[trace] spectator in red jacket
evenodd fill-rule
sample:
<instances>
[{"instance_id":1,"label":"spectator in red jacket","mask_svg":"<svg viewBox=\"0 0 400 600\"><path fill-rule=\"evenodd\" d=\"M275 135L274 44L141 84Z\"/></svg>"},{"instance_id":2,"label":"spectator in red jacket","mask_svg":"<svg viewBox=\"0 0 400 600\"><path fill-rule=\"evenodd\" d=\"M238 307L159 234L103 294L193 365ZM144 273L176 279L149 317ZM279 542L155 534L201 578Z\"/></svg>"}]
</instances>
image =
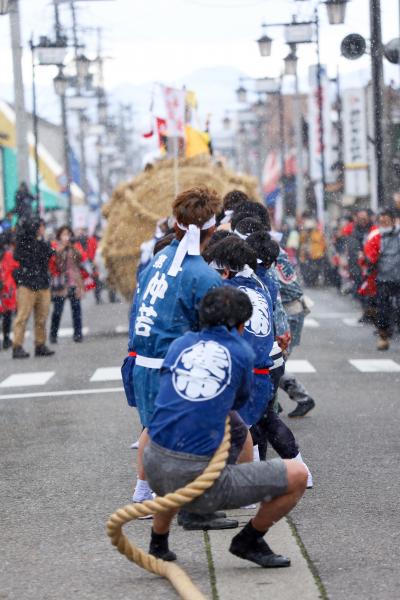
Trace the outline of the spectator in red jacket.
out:
<instances>
[{"instance_id":1,"label":"spectator in red jacket","mask_svg":"<svg viewBox=\"0 0 400 600\"><path fill-rule=\"evenodd\" d=\"M369 267L369 273L376 276L377 302L377 316L378 336L377 349L382 351L388 350L390 345L389 341L393 331L393 322L399 321L400 291L400 226L396 224L396 216L394 211L390 209L384 209L379 216L379 233L370 237L365 247L365 254Z\"/></svg>"},{"instance_id":2,"label":"spectator in red jacket","mask_svg":"<svg viewBox=\"0 0 400 600\"><path fill-rule=\"evenodd\" d=\"M0 235L0 314L2 318L3 342L2 344L4 349L9 349L12 345L10 337L11 330L12 316L16 309L16 293L17 287L13 275L13 271L19 267L19 263L14 259L13 254L9 247L10 236L6 233Z\"/></svg>"},{"instance_id":3,"label":"spectator in red jacket","mask_svg":"<svg viewBox=\"0 0 400 600\"><path fill-rule=\"evenodd\" d=\"M52 293L53 311L51 321L50 338L50 342L54 344L57 343L58 332L61 321L65 300L69 298L71 305L73 328L73 338L75 342L82 342L82 322L81 299L84 293L85 289L84 281L82 275L82 268L87 256L79 242L74 243L73 238L73 231L67 226L63 226L58 229L56 236L56 240L52 245L56 253L52 258L50 262L50 271L52 276L51 287Z\"/></svg>"}]
</instances>

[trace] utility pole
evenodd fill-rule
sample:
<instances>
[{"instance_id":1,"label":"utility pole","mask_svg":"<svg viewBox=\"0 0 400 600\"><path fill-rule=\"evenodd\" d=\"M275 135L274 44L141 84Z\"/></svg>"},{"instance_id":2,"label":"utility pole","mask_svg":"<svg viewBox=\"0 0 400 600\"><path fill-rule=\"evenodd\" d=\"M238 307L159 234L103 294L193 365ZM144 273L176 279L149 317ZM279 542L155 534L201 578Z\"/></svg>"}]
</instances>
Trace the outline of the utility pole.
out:
<instances>
[{"instance_id":1,"label":"utility pole","mask_svg":"<svg viewBox=\"0 0 400 600\"><path fill-rule=\"evenodd\" d=\"M87 177L87 162L86 155L85 132L85 112L82 108L78 110L79 135L80 163L81 186L85 196L85 200L87 200L89 193L89 189ZM73 30L74 48L77 76L76 95L80 97L81 91L81 83L78 70L79 51L78 32L78 28L76 12L76 8L73 0L70 0L70 7L72 19Z\"/></svg>"},{"instance_id":2,"label":"utility pole","mask_svg":"<svg viewBox=\"0 0 400 600\"><path fill-rule=\"evenodd\" d=\"M386 202L384 180L384 158L383 151L384 147L383 132L383 125L384 105L383 98L384 90L383 67L383 52L382 37L381 14L381 4L380 0L370 0L371 52L372 87L374 120L374 145L376 168L376 195L378 204L378 208L382 208Z\"/></svg>"},{"instance_id":3,"label":"utility pole","mask_svg":"<svg viewBox=\"0 0 400 600\"><path fill-rule=\"evenodd\" d=\"M65 90L60 94L62 125L63 141L64 159L64 165L66 180L67 210L67 221L69 226L72 227L72 201L71 182L70 151L68 131L68 124L66 100ZM57 0L54 0L54 15L55 19L56 41L60 41L62 34L59 12L59 8ZM60 65L58 76L63 78L64 76L62 67Z\"/></svg>"},{"instance_id":4,"label":"utility pole","mask_svg":"<svg viewBox=\"0 0 400 600\"><path fill-rule=\"evenodd\" d=\"M29 148L27 136L28 128L25 106L25 100L22 70L22 56L21 35L19 5L19 0L12 0L10 8L10 25L12 49L14 92L14 105L16 121L15 125L16 133L18 176L19 183L25 182L30 187L29 159Z\"/></svg>"},{"instance_id":5,"label":"utility pole","mask_svg":"<svg viewBox=\"0 0 400 600\"><path fill-rule=\"evenodd\" d=\"M296 161L297 165L296 172L296 190L297 200L296 205L297 211L297 216L301 216L305 209L304 171L303 156L303 129L302 106L299 87L298 70L296 66L295 81L295 97L294 108L296 113L295 118L296 124L295 128L296 150Z\"/></svg>"}]
</instances>

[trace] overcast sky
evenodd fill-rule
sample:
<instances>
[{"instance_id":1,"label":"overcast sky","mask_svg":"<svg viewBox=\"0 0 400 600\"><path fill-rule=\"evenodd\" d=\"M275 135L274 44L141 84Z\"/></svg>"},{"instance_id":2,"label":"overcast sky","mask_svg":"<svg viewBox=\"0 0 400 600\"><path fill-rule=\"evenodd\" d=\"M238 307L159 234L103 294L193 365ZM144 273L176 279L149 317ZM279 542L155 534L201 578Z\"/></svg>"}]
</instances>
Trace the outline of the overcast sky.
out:
<instances>
[{"instance_id":1,"label":"overcast sky","mask_svg":"<svg viewBox=\"0 0 400 600\"><path fill-rule=\"evenodd\" d=\"M106 71L106 84L111 89L125 83L139 84L151 81L160 81L172 84L198 68L224 65L233 66L254 77L278 75L282 67L282 59L288 51L282 42L283 32L279 28L268 31L275 40L272 58L260 58L254 40L260 35L262 22L273 23L289 21L294 13L306 18L310 16L317 0L296 1L292 0L129 0L89 1L77 0L80 24L88 28L82 38L94 49L95 37L92 27L104 27L104 43L106 54L110 57ZM369 56L352 63L340 57L340 41L347 33L358 32L368 37L369 25L368 0L349 0L345 26L328 26L325 7L320 6L321 24L321 62L328 64L331 76L335 74L338 64L342 72L357 71L369 68ZM20 0L25 47L32 32L37 40L39 35L50 34L53 22L53 11L50 0ZM0 20L0 96L11 97L12 75L8 19L3 16ZM399 0L382 0L383 37L386 42L399 35ZM308 65L315 62L315 46L309 45L299 49L300 60L299 65L302 81L305 81ZM54 73L51 67L38 69L39 85L47 85ZM26 85L30 85L30 57L27 49L24 54L24 73ZM400 68L385 66L387 76L398 80ZM62 22L69 24L68 5L61 5Z\"/></svg>"}]
</instances>

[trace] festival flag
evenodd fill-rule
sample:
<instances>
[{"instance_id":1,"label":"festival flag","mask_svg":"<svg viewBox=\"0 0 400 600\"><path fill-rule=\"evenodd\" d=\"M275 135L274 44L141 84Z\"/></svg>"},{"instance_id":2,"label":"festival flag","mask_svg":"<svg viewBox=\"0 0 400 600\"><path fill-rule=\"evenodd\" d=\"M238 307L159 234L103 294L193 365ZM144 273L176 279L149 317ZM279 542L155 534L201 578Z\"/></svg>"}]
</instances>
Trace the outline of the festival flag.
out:
<instances>
[{"instance_id":1,"label":"festival flag","mask_svg":"<svg viewBox=\"0 0 400 600\"><path fill-rule=\"evenodd\" d=\"M185 109L186 91L164 86L163 87L164 96L166 107L166 115L167 135L170 137L184 137L185 133Z\"/></svg>"},{"instance_id":2,"label":"festival flag","mask_svg":"<svg viewBox=\"0 0 400 600\"><path fill-rule=\"evenodd\" d=\"M208 133L194 128L189 125L185 125L185 141L186 139L185 154L186 158L188 158L202 154L210 154L210 137Z\"/></svg>"}]
</instances>

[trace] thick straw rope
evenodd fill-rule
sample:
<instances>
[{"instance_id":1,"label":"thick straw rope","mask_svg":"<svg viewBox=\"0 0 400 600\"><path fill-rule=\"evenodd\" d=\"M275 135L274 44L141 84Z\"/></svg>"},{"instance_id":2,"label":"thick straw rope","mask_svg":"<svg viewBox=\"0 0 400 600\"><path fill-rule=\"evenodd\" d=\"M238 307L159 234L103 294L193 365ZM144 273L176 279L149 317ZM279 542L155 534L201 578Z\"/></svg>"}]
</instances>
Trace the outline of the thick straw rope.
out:
<instances>
[{"instance_id":1,"label":"thick straw rope","mask_svg":"<svg viewBox=\"0 0 400 600\"><path fill-rule=\"evenodd\" d=\"M140 503L126 505L118 510L112 515L107 523L107 533L113 545L132 562L149 571L168 579L183 600L206 600L205 596L199 591L184 571L174 563L164 561L144 552L135 546L122 532L123 525L138 518L179 508L200 496L211 487L220 474L226 464L230 443L230 421L228 416L225 425L224 438L204 472L191 483L175 492Z\"/></svg>"}]
</instances>

